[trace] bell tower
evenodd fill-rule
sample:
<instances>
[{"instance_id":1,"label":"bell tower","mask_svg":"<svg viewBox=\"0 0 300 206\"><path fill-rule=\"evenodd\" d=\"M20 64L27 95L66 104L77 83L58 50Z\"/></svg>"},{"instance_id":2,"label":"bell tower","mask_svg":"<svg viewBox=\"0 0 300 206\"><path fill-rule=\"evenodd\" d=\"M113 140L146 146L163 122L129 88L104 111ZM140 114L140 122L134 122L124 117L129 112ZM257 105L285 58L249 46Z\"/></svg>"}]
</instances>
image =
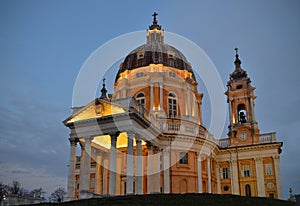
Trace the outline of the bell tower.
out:
<instances>
[{"instance_id":1,"label":"bell tower","mask_svg":"<svg viewBox=\"0 0 300 206\"><path fill-rule=\"evenodd\" d=\"M227 84L227 90L225 93L227 96L227 102L229 105L229 117L230 119L228 128L229 128L228 136L229 136L231 145L239 144L253 144L259 141L259 132L258 125L255 118L254 105L254 101L256 97L254 94L255 87L251 86L251 81L247 74L247 72L241 68L241 61L239 58L238 50L239 49L235 48L236 53L234 62L235 66L235 70L230 74L230 78Z\"/></svg>"}]
</instances>

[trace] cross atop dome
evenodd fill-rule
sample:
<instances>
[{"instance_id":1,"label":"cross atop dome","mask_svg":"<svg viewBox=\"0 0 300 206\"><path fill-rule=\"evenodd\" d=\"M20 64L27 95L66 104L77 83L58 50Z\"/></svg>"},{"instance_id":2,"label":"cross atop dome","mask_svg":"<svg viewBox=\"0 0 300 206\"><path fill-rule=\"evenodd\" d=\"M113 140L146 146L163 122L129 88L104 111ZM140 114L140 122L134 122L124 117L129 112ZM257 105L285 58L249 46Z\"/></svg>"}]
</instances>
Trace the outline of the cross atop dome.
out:
<instances>
[{"instance_id":1,"label":"cross atop dome","mask_svg":"<svg viewBox=\"0 0 300 206\"><path fill-rule=\"evenodd\" d=\"M157 23L157 18L155 17L159 14L155 12L154 13L152 16L153 16L153 23Z\"/></svg>"},{"instance_id":2,"label":"cross atop dome","mask_svg":"<svg viewBox=\"0 0 300 206\"><path fill-rule=\"evenodd\" d=\"M152 14L153 18L153 24L150 26L149 27L150 30L155 30L153 29L161 30L161 26L159 24L158 26L158 21L157 17L158 13L155 12Z\"/></svg>"}]
</instances>

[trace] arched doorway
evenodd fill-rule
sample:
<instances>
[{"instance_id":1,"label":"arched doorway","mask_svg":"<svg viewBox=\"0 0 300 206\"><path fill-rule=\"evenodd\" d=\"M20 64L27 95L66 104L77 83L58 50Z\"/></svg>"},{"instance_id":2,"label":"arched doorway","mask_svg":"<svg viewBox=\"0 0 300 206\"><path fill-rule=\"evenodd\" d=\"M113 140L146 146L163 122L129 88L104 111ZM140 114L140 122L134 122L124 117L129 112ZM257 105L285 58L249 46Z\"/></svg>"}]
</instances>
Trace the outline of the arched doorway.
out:
<instances>
[{"instance_id":1,"label":"arched doorway","mask_svg":"<svg viewBox=\"0 0 300 206\"><path fill-rule=\"evenodd\" d=\"M187 180L186 179L182 179L180 182L180 193L187 193L188 192L187 187Z\"/></svg>"},{"instance_id":2,"label":"arched doorway","mask_svg":"<svg viewBox=\"0 0 300 206\"><path fill-rule=\"evenodd\" d=\"M246 196L251 197L251 187L248 183L245 187Z\"/></svg>"}]
</instances>

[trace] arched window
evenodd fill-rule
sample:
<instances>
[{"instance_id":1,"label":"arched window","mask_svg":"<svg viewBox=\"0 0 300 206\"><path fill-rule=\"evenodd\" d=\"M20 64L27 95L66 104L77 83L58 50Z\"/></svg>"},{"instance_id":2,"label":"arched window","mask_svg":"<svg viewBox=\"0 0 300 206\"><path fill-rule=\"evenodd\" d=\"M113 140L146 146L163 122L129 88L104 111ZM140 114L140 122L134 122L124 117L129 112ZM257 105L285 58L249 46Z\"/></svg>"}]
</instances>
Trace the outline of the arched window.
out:
<instances>
[{"instance_id":1,"label":"arched window","mask_svg":"<svg viewBox=\"0 0 300 206\"><path fill-rule=\"evenodd\" d=\"M238 111L238 117L239 123L246 123L247 121L247 117L246 108L244 104L239 104L237 109Z\"/></svg>"},{"instance_id":2,"label":"arched window","mask_svg":"<svg viewBox=\"0 0 300 206\"><path fill-rule=\"evenodd\" d=\"M251 188L249 184L248 183L245 187L246 196L251 197Z\"/></svg>"},{"instance_id":3,"label":"arched window","mask_svg":"<svg viewBox=\"0 0 300 206\"><path fill-rule=\"evenodd\" d=\"M145 97L144 93L138 93L136 96L136 101L141 105L144 107L145 107Z\"/></svg>"},{"instance_id":4,"label":"arched window","mask_svg":"<svg viewBox=\"0 0 300 206\"><path fill-rule=\"evenodd\" d=\"M177 110L177 99L175 94L173 93L169 93L168 100L168 116L171 117L176 117L178 113Z\"/></svg>"}]
</instances>

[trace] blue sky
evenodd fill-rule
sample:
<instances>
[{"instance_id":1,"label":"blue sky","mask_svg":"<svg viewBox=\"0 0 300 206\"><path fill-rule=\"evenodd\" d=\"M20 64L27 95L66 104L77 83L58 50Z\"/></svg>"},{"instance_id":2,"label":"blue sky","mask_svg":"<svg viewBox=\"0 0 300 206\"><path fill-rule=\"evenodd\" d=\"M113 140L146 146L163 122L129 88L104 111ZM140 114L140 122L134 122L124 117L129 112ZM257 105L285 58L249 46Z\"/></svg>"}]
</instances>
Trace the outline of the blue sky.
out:
<instances>
[{"instance_id":1,"label":"blue sky","mask_svg":"<svg viewBox=\"0 0 300 206\"><path fill-rule=\"evenodd\" d=\"M298 161L300 139L298 129L300 125L299 111L300 97L299 93L300 83L299 59L300 40L299 13L300 5L299 1L288 0L240 1L175 1L121 1L113 0L109 1L43 0L0 0L0 138L0 181L8 183L15 179L19 180L25 188L44 187L49 193L58 186L66 186L67 169L69 148L68 143L68 131L61 123L71 112L73 86L82 65L92 52L104 43L122 34L146 29L152 20L151 14L155 11L159 13L158 20L166 31L179 34L193 41L207 53L217 68L223 81L225 91L229 73L233 71L234 48L239 47L242 66L248 73L256 89L255 93L258 97L255 103L256 118L262 133L276 131L278 139L284 143L281 159L281 169L284 197L288 198L288 188L292 187L296 193L300 193L300 167ZM108 83L110 92L112 92L112 84ZM209 117L203 117L207 123ZM203 92L206 88L198 88Z\"/></svg>"}]
</instances>

